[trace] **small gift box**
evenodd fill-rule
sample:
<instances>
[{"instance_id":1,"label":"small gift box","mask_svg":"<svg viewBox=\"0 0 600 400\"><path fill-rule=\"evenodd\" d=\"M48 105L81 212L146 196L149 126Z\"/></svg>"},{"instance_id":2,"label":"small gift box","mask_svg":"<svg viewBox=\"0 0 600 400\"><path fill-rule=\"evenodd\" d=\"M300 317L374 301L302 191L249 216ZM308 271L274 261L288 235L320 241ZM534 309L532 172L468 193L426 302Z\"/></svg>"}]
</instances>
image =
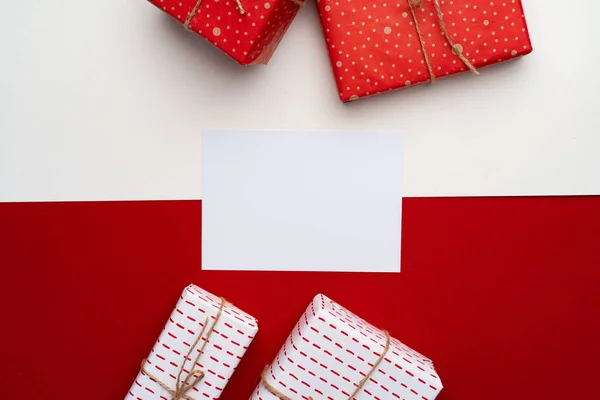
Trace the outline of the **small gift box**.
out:
<instances>
[{"instance_id":1,"label":"small gift box","mask_svg":"<svg viewBox=\"0 0 600 400\"><path fill-rule=\"evenodd\" d=\"M351 1L319 0L318 5L328 49L341 101L350 101L392 90L430 81L469 70L476 74L479 68L525 55L532 51L521 0L355 0Z\"/></svg>"},{"instance_id":2,"label":"small gift box","mask_svg":"<svg viewBox=\"0 0 600 400\"><path fill-rule=\"evenodd\" d=\"M256 319L227 302L223 299L213 295L194 285L190 285L183 292L172 314L147 359L143 361L140 371L125 399L162 399L175 400L218 399L223 390L258 330Z\"/></svg>"},{"instance_id":3,"label":"small gift box","mask_svg":"<svg viewBox=\"0 0 600 400\"><path fill-rule=\"evenodd\" d=\"M302 316L271 365L264 370L261 381L250 400L316 400L325 399L346 400L391 399L414 400L431 400L436 398L443 387L431 361L390 336L388 332L376 328L323 295L317 295Z\"/></svg>"},{"instance_id":4,"label":"small gift box","mask_svg":"<svg viewBox=\"0 0 600 400\"><path fill-rule=\"evenodd\" d=\"M203 37L230 56L242 65L268 63L276 48L301 6L304 0L148 0L152 3L182 23L185 29L195 32Z\"/></svg>"}]
</instances>

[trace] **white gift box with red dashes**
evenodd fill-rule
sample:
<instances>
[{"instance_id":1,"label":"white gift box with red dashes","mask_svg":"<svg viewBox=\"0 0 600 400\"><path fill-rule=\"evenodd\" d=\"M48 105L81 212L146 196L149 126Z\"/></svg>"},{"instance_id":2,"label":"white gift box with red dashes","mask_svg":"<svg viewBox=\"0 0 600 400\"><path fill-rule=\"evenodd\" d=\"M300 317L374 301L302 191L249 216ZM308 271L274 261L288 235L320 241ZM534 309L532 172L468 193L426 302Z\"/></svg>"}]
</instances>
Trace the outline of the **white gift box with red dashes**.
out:
<instances>
[{"instance_id":1,"label":"white gift box with red dashes","mask_svg":"<svg viewBox=\"0 0 600 400\"><path fill-rule=\"evenodd\" d=\"M125 398L126 400L135 399L151 400L158 399L168 400L174 397L154 379L156 378L174 391L177 384L177 377L181 369L184 358L188 353L199 335L203 334L198 344L192 351L183 371L184 376L195 370L204 371L204 378L186 393L187 397L195 399L218 399L258 330L258 325L255 318L227 302L224 303L222 312L215 323L221 304L220 298L194 285L190 285L183 292L172 314L148 357ZM209 329L203 329L206 322L209 327L214 323L214 328L205 347L196 364L192 364L207 336Z\"/></svg>"},{"instance_id":2,"label":"white gift box with red dashes","mask_svg":"<svg viewBox=\"0 0 600 400\"><path fill-rule=\"evenodd\" d=\"M268 383L290 399L297 400L311 398L315 400L348 400L379 359L386 346L386 334L323 295L317 295L302 316L271 365L267 369L265 377ZM351 398L358 400L374 399L379 400L397 399L406 400L434 400L443 387L434 367L432 361L391 337L389 348L380 363L357 393ZM279 400L279 397L271 393L261 381L250 400Z\"/></svg>"}]
</instances>

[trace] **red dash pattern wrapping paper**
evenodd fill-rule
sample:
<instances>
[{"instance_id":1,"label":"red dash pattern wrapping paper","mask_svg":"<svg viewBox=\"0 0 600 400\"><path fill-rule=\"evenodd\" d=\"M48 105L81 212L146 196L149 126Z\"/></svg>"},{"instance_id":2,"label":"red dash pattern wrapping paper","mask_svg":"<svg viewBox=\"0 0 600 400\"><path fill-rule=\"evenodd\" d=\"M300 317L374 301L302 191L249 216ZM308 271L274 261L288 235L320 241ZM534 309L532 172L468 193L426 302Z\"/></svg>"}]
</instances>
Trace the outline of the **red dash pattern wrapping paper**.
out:
<instances>
[{"instance_id":1,"label":"red dash pattern wrapping paper","mask_svg":"<svg viewBox=\"0 0 600 400\"><path fill-rule=\"evenodd\" d=\"M188 360L183 377L193 369L205 371L205 378L186 394L195 399L218 399L258 330L257 319L226 302L222 313L197 364L192 366L193 361L206 339L205 333ZM201 331L207 318L209 328L214 321L221 304L220 298L194 285L190 285L183 292L173 312L145 363L144 369L174 390L176 386L176 381L183 359ZM149 376L140 371L125 398L127 400L138 400L171 399L172 396Z\"/></svg>"},{"instance_id":2,"label":"red dash pattern wrapping paper","mask_svg":"<svg viewBox=\"0 0 600 400\"><path fill-rule=\"evenodd\" d=\"M408 0L317 0L324 33L341 101L349 101L429 81L430 77ZM459 45L463 55L477 68L501 62L528 54L532 49L521 0L439 0L446 28L455 44ZM414 8L416 17L435 77L439 78L470 70L455 54L442 32L433 0L423 0L421 6Z\"/></svg>"},{"instance_id":3,"label":"red dash pattern wrapping paper","mask_svg":"<svg viewBox=\"0 0 600 400\"><path fill-rule=\"evenodd\" d=\"M361 381L371 370L385 348L386 338L384 333L323 295L317 295L302 316L268 369L266 376L269 383L282 393L293 399L318 399L347 400ZM390 347L381 363L354 398L358 400L378 399L425 400L434 400L442 389L442 385L431 361L392 337ZM277 396L268 391L261 382L249 400L278 400Z\"/></svg>"},{"instance_id":4,"label":"red dash pattern wrapping paper","mask_svg":"<svg viewBox=\"0 0 600 400\"><path fill-rule=\"evenodd\" d=\"M255 64L267 64L295 16L300 8L299 1L289 0L240 0L245 13L241 14L235 0L203 0L189 25L189 29L203 37L227 54L242 65ZM183 24L196 5L198 0L148 0L153 4L176 19Z\"/></svg>"}]
</instances>

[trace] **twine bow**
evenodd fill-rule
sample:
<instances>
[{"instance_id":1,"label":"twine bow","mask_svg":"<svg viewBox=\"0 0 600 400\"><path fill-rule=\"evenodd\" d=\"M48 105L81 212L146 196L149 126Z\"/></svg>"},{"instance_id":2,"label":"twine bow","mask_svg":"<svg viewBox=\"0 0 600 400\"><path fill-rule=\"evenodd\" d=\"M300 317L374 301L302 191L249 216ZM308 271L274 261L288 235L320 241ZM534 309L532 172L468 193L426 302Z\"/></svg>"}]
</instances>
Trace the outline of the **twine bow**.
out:
<instances>
[{"instance_id":1,"label":"twine bow","mask_svg":"<svg viewBox=\"0 0 600 400\"><path fill-rule=\"evenodd\" d=\"M386 339L385 347L378 360L373 366L367 375L357 384L355 389L348 399L349 400L353 400L357 394L361 391L363 387L366 383L371 377L385 357L389 349L390 343L390 336L388 331L382 331L385 335ZM277 397L282 400L294 400L287 396L280 391L269 382L267 375L269 367L270 366L266 366L263 371L261 377L261 381L263 385L269 392ZM308 396L306 400L314 400L312 396Z\"/></svg>"},{"instance_id":2,"label":"twine bow","mask_svg":"<svg viewBox=\"0 0 600 400\"><path fill-rule=\"evenodd\" d=\"M435 6L440 27L444 36L449 44L453 52L475 75L479 75L479 73L475 67L471 63L462 53L463 47L459 44L455 44L445 25L444 16L440 5L439 0L433 0ZM425 43L415 12L415 7L421 7L423 0L407 0L415 26L416 30L424 56L424 60L430 76L431 82L434 83L436 79L429 58Z\"/></svg>"},{"instance_id":3,"label":"twine bow","mask_svg":"<svg viewBox=\"0 0 600 400\"><path fill-rule=\"evenodd\" d=\"M192 21L198 12L200 7L204 0L198 0L194 7L188 15L184 23L185 30L190 30L190 25ZM238 10L241 15L245 15L246 13L241 0L235 0L236 4ZM304 5L304 0L290 0L294 3L301 7L305 6Z\"/></svg>"},{"instance_id":4,"label":"twine bow","mask_svg":"<svg viewBox=\"0 0 600 400\"><path fill-rule=\"evenodd\" d=\"M203 380L205 375L204 371L198 369L194 369L186 375L182 381L181 377L185 371L185 366L188 360L191 360L190 356L202 338L207 327L209 318L207 317L201 331L185 356L178 374L175 389L174 389L147 371L145 367L146 360L142 360L141 371L152 379L157 383L171 395L171 400L196 400L186 394L196 385ZM222 313L226 300L221 297L221 303L218 312L215 317L214 321L206 333L206 338L197 355L192 365L195 366L204 352L204 350L210 339L210 337Z\"/></svg>"}]
</instances>

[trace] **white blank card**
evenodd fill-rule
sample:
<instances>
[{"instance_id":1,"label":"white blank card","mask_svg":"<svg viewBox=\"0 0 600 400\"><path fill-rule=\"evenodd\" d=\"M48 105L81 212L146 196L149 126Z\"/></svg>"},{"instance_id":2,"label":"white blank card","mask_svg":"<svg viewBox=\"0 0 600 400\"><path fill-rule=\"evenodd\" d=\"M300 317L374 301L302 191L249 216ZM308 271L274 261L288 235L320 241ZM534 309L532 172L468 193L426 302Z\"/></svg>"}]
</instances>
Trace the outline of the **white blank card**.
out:
<instances>
[{"instance_id":1,"label":"white blank card","mask_svg":"<svg viewBox=\"0 0 600 400\"><path fill-rule=\"evenodd\" d=\"M402 135L394 132L276 131L208 131L203 133L202 208L202 268L206 270L330 271L375 272L400 272L402 178Z\"/></svg>"}]
</instances>

